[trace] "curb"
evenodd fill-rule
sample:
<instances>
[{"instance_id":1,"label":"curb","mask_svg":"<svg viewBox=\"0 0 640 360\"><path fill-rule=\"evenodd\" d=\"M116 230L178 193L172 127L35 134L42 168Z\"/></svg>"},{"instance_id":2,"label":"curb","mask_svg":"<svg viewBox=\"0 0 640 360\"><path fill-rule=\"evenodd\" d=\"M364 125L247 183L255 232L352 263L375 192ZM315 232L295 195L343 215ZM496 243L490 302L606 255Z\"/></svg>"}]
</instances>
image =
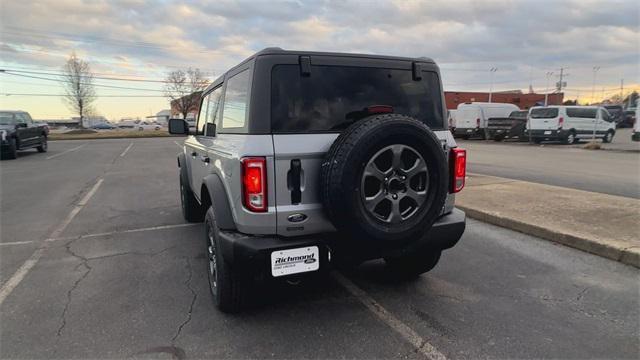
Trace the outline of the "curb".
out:
<instances>
[{"instance_id":1,"label":"curb","mask_svg":"<svg viewBox=\"0 0 640 360\"><path fill-rule=\"evenodd\" d=\"M552 231L540 226L503 217L484 211L467 207L456 203L457 207L466 212L467 216L488 223L506 228L554 242L622 263L640 268L640 248L635 247L623 248L616 247L587 238L574 236L575 235Z\"/></svg>"}]
</instances>

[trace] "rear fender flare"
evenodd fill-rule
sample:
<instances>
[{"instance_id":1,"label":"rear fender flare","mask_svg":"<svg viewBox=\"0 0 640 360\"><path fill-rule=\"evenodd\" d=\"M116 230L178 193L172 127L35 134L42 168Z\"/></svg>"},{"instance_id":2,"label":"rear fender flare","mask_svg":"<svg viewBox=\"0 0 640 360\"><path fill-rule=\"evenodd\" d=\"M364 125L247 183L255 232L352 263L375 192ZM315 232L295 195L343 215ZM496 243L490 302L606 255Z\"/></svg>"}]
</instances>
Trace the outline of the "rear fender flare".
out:
<instances>
[{"instance_id":1,"label":"rear fender flare","mask_svg":"<svg viewBox=\"0 0 640 360\"><path fill-rule=\"evenodd\" d=\"M216 219L217 226L222 230L236 230L236 226L233 218L233 214L228 199L227 193L222 181L218 174L210 174L203 179L203 185L207 188Z\"/></svg>"}]
</instances>

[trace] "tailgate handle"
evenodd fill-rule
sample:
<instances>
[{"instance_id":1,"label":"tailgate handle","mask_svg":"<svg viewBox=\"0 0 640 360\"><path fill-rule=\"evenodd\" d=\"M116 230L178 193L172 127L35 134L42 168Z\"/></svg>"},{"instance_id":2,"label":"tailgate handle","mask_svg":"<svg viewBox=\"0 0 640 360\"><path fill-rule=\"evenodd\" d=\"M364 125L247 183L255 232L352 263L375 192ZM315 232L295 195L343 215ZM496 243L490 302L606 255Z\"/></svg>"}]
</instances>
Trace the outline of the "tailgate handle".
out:
<instances>
[{"instance_id":1,"label":"tailgate handle","mask_svg":"<svg viewBox=\"0 0 640 360\"><path fill-rule=\"evenodd\" d=\"M308 56L300 56L299 58L300 70L301 76L305 77L309 77L311 74L311 64L310 57Z\"/></svg>"},{"instance_id":2,"label":"tailgate handle","mask_svg":"<svg viewBox=\"0 0 640 360\"><path fill-rule=\"evenodd\" d=\"M292 159L291 162L290 169L287 175L287 186L290 192L291 196L291 203L296 205L301 203L301 184L302 170L301 163L300 159Z\"/></svg>"}]
</instances>

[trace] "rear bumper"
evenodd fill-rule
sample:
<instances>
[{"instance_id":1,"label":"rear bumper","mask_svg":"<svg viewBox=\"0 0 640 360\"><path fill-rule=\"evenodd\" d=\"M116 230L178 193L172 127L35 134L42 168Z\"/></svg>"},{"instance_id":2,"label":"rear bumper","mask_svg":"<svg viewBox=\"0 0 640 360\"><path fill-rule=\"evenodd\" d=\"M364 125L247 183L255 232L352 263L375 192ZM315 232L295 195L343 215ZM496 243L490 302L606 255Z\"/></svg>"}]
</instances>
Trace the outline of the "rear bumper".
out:
<instances>
[{"instance_id":1,"label":"rear bumper","mask_svg":"<svg viewBox=\"0 0 640 360\"><path fill-rule=\"evenodd\" d=\"M483 133L481 128L462 128L456 127L453 133L454 135L459 136L469 136L480 135Z\"/></svg>"},{"instance_id":2,"label":"rear bumper","mask_svg":"<svg viewBox=\"0 0 640 360\"><path fill-rule=\"evenodd\" d=\"M245 274L255 278L271 278L271 253L274 251L314 246L319 248L320 271L330 268L331 258L356 258L352 252L354 247L340 245L346 240L337 241L337 236L331 233L314 236L306 236L291 238L276 236L254 236L228 231L220 231L220 242L223 258L229 265ZM425 246L435 249L444 250L453 247L460 239L465 229L466 223L466 214L461 210L454 208L452 212L439 218L430 230L422 238L401 247L386 248L369 254L364 258L358 258L362 260L384 257L390 255L401 255ZM357 247L361 250L364 245L360 243Z\"/></svg>"},{"instance_id":3,"label":"rear bumper","mask_svg":"<svg viewBox=\"0 0 640 360\"><path fill-rule=\"evenodd\" d=\"M531 138L552 139L564 139L568 135L568 131L561 129L557 130L531 130ZM529 130L525 130L524 133L525 137L529 137Z\"/></svg>"}]
</instances>

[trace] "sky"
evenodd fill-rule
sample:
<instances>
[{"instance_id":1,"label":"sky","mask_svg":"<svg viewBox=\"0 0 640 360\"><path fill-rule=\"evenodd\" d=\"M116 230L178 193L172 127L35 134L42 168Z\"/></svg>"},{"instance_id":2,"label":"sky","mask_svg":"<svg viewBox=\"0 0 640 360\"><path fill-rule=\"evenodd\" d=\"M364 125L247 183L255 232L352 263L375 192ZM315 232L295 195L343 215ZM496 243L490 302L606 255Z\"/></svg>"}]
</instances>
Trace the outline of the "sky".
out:
<instances>
[{"instance_id":1,"label":"sky","mask_svg":"<svg viewBox=\"0 0 640 360\"><path fill-rule=\"evenodd\" d=\"M543 1L490 0L486 1L440 0L418 1L251 1L91 0L1 0L0 5L0 68L13 71L0 74L0 108L29 111L36 120L68 118L73 115L59 95L64 93L58 75L70 53L74 52L89 63L96 76L146 81L119 81L96 78L98 99L95 104L95 112L115 121L125 117L145 117L170 107L163 95L161 82L169 71L191 67L200 69L213 80L227 69L264 47L277 46L285 49L365 53L433 58L440 67L445 91L488 91L493 81L493 91L520 89L526 92L531 85L536 92L552 91L562 67L566 83L565 98L588 102L620 94L623 79L625 94L634 89L640 90L640 2L571 0Z\"/></svg>"}]
</instances>

